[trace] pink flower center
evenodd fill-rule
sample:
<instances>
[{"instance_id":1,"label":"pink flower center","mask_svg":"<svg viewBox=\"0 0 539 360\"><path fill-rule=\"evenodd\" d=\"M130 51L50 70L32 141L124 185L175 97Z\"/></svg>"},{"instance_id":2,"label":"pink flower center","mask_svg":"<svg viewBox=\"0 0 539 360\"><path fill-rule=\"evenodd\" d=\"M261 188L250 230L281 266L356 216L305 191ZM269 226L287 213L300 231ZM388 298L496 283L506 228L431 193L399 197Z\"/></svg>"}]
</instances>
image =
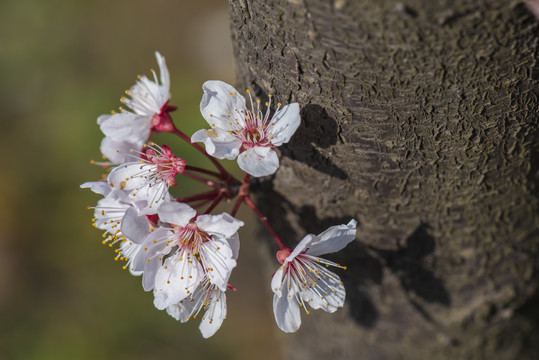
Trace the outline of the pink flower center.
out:
<instances>
[{"instance_id":1,"label":"pink flower center","mask_svg":"<svg viewBox=\"0 0 539 360\"><path fill-rule=\"evenodd\" d=\"M260 119L260 115L256 116L253 112L247 110L245 116L245 127L235 134L243 143L243 148L247 149L256 146L270 146L272 145L268 135L268 128L269 122L266 122Z\"/></svg>"},{"instance_id":2,"label":"pink flower center","mask_svg":"<svg viewBox=\"0 0 539 360\"><path fill-rule=\"evenodd\" d=\"M174 186L177 184L174 178L176 175L184 172L186 164L185 160L174 156L171 150L167 145L163 145L160 152L153 148L147 149L144 155L147 161L152 164L156 165L156 178L161 181L164 181L169 187Z\"/></svg>"},{"instance_id":3,"label":"pink flower center","mask_svg":"<svg viewBox=\"0 0 539 360\"><path fill-rule=\"evenodd\" d=\"M242 152L256 146L259 147L273 147L272 141L273 139L272 132L272 128L274 124L273 118L270 118L271 113L270 108L272 96L269 94L269 100L265 103L266 111L264 114L261 109L260 100L256 100L256 107L249 91L248 92L251 103L251 110L245 108L243 109L235 109L236 115L244 119L244 124L240 124L237 120L235 122L229 122L229 125L234 128L231 132L236 138L242 142L242 146L240 150ZM281 104L279 102L276 112L280 109Z\"/></svg>"}]
</instances>

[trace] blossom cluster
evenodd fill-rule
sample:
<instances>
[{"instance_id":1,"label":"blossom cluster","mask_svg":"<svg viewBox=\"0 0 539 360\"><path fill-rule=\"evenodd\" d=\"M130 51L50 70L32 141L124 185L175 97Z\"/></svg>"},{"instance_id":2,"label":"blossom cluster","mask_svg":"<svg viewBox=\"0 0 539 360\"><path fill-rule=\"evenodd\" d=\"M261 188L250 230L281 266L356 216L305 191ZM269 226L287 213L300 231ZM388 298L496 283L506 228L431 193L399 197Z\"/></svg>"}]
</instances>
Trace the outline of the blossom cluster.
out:
<instances>
[{"instance_id":1,"label":"blossom cluster","mask_svg":"<svg viewBox=\"0 0 539 360\"><path fill-rule=\"evenodd\" d=\"M240 244L238 231L245 224L235 217L239 207L244 203L257 214L281 249L276 256L281 265L270 282L274 294L273 307L277 324L284 332L296 332L301 325L300 308L322 309L332 313L344 305L345 289L338 275L329 270L329 266L346 268L318 256L340 250L355 239L357 221L351 220L348 224L333 226L318 235L308 234L293 250L286 247L251 199L249 186L251 178L271 175L277 171L279 163L276 147L289 142L300 124L300 109L297 103L278 105L272 111L272 98L270 94L264 113L259 100L254 101L249 90L249 102L232 86L221 81L204 82L200 111L210 128L199 130L189 137L175 127L170 113L178 108L170 104L170 78L164 57L155 52L160 71L159 78L153 70L151 79L142 75L121 100L129 109L99 117L97 122L104 134L100 149L106 161L98 163L107 169L108 174L103 180L84 183L80 186L103 196L94 207L93 225L104 232L103 243L115 248L116 260L125 261L124 268L137 277L141 275L143 290L153 292L155 307L182 322L201 316L200 330L204 338L212 336L221 326L226 316L226 291L235 289L229 282L232 270L236 267ZM185 159L174 154L169 146L156 144L149 139L156 132L169 132L184 140L212 162L216 170L190 166ZM174 197L170 192L171 187L177 186L182 176L204 183L212 190L187 197ZM246 174L242 182L235 179L216 159L236 159L239 166ZM232 212L215 214L214 209L221 201L236 199Z\"/></svg>"}]
</instances>

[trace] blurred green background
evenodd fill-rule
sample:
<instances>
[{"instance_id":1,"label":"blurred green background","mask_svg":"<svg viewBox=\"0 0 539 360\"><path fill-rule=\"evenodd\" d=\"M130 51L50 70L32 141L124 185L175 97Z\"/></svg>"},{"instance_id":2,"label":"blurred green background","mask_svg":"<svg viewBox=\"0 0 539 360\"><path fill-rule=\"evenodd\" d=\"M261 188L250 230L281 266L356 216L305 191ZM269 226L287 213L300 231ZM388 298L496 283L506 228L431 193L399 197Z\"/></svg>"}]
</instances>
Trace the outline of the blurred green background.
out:
<instances>
[{"instance_id":1,"label":"blurred green background","mask_svg":"<svg viewBox=\"0 0 539 360\"><path fill-rule=\"evenodd\" d=\"M151 68L158 69L154 55L156 49L165 56L171 75L171 103L180 109L172 115L179 127L189 135L206 125L198 110L203 82L212 78L232 82L234 78L226 1L126 1L2 0L0 6L0 103L2 167L0 181L0 359L155 359L159 358L224 359L280 359L281 355L276 340L277 328L273 320L268 276L257 266L260 243L256 238L258 222L245 211L239 216L250 223L239 233L243 243L238 264L230 282L240 290L236 293L228 292L228 317L218 333L209 340L203 340L198 331L198 319L183 325L154 307L152 294L143 292L140 278L131 276L114 258L113 250L101 244L101 232L91 227L92 211L86 208L98 202L99 196L79 188L79 184L97 179L103 170L88 161L100 158L99 147L102 135L96 123L97 116L118 108L123 92L135 83L137 74L148 74ZM168 143L192 164L196 155L185 148L177 138L161 134L156 141Z\"/></svg>"}]
</instances>

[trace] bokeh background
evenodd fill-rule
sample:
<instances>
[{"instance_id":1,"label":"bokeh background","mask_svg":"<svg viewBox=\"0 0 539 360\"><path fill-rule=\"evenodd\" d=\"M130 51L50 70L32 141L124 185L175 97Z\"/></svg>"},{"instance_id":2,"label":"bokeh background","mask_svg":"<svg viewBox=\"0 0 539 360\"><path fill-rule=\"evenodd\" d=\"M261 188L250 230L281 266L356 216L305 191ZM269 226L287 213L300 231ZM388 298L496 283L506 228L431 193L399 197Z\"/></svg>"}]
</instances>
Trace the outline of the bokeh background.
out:
<instances>
[{"instance_id":1,"label":"bokeh background","mask_svg":"<svg viewBox=\"0 0 539 360\"><path fill-rule=\"evenodd\" d=\"M242 240L239 263L230 280L240 291L228 294L228 316L219 332L207 341L199 335L197 319L183 325L154 307L152 294L143 292L140 278L131 276L114 257L113 250L101 244L101 232L91 226L92 211L86 207L95 205L100 196L79 188L79 184L98 179L104 170L88 163L92 159L100 160L99 146L102 136L96 122L97 116L118 108L123 92L135 83L137 74L149 74L151 68L158 69L154 55L156 49L165 56L171 75L171 104L180 107L172 116L186 134L206 126L198 110L203 82L212 78L234 82L233 64L226 1L120 0L69 1L65 0L2 0L0 4L0 147L2 156L0 175L0 359L131 359L279 359L281 355L276 339L277 329L273 320L268 273L259 267L260 242L257 238L258 222L245 211L239 216L249 224L239 233ZM177 139L165 134L155 139L181 152L190 163L207 165ZM193 192L192 183L185 182L179 190L185 194ZM228 167L235 170L235 163L229 162Z\"/></svg>"}]
</instances>

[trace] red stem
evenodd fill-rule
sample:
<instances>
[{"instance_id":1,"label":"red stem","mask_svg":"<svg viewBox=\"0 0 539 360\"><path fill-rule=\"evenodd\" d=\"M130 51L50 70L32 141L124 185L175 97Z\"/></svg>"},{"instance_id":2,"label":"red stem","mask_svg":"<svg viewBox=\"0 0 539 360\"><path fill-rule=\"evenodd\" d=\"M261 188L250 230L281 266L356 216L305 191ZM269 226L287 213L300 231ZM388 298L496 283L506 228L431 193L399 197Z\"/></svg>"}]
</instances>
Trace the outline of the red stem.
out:
<instances>
[{"instance_id":1,"label":"red stem","mask_svg":"<svg viewBox=\"0 0 539 360\"><path fill-rule=\"evenodd\" d=\"M219 193L217 191L211 190L213 191L210 191L195 195L186 197L177 197L176 200L180 202L187 203L199 200L211 200L215 198Z\"/></svg>"},{"instance_id":2,"label":"red stem","mask_svg":"<svg viewBox=\"0 0 539 360\"><path fill-rule=\"evenodd\" d=\"M236 214L241 204L243 203L244 199L245 196L239 196L234 205L233 209L231 213L231 216L235 217Z\"/></svg>"},{"instance_id":3,"label":"red stem","mask_svg":"<svg viewBox=\"0 0 539 360\"><path fill-rule=\"evenodd\" d=\"M248 174L247 173L243 180L239 190L238 193L238 198L235 204L231 213L231 216L235 216L241 204L246 196L249 196L249 189L250 175Z\"/></svg>"},{"instance_id":4,"label":"red stem","mask_svg":"<svg viewBox=\"0 0 539 360\"><path fill-rule=\"evenodd\" d=\"M279 237L271 226L267 221L267 220L256 206L249 197L250 196L244 196L243 200L256 214L272 235L274 239L282 250L287 248L283 243Z\"/></svg>"},{"instance_id":5,"label":"red stem","mask_svg":"<svg viewBox=\"0 0 539 360\"><path fill-rule=\"evenodd\" d=\"M214 172L213 171L201 168L188 165L187 166L186 164L185 169L201 173L215 177L219 179L222 179L223 177L221 174Z\"/></svg>"},{"instance_id":6,"label":"red stem","mask_svg":"<svg viewBox=\"0 0 539 360\"><path fill-rule=\"evenodd\" d=\"M187 171L185 171L181 174L183 175L205 184L216 189L219 189L221 185L218 184L213 181L200 177Z\"/></svg>"},{"instance_id":7,"label":"red stem","mask_svg":"<svg viewBox=\"0 0 539 360\"><path fill-rule=\"evenodd\" d=\"M199 208L205 205L211 201L210 199L205 199L195 204L191 204L191 207L197 209L195 208Z\"/></svg>"},{"instance_id":8,"label":"red stem","mask_svg":"<svg viewBox=\"0 0 539 360\"><path fill-rule=\"evenodd\" d=\"M224 192L220 192L218 196L217 196L206 210L204 213L205 214L209 214L220 202L222 200L224 196Z\"/></svg>"}]
</instances>

